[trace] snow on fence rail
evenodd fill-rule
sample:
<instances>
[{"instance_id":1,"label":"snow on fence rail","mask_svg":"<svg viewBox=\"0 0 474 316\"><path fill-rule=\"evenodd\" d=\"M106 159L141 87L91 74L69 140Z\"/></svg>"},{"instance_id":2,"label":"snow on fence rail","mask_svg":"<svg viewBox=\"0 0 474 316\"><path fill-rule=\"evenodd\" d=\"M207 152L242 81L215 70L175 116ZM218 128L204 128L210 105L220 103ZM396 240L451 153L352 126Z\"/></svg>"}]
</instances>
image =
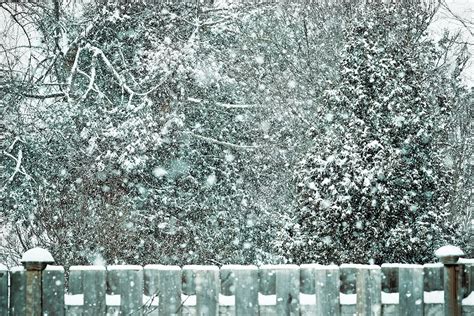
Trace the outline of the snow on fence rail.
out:
<instances>
[{"instance_id":1,"label":"snow on fence rail","mask_svg":"<svg viewBox=\"0 0 474 316\"><path fill-rule=\"evenodd\" d=\"M420 265L406 264L393 264L371 265L349 264L324 266L319 264L246 266L230 265L220 267L192 265L183 267L159 265L148 265L74 266L70 268L67 289L65 285L65 272L62 266L50 265L53 259L46 250L42 251L36 248L25 253L21 266L8 269L0 264L0 315L230 315L443 315L474 315L474 259L458 259L461 254L446 248L437 254L442 263Z\"/></svg>"}]
</instances>

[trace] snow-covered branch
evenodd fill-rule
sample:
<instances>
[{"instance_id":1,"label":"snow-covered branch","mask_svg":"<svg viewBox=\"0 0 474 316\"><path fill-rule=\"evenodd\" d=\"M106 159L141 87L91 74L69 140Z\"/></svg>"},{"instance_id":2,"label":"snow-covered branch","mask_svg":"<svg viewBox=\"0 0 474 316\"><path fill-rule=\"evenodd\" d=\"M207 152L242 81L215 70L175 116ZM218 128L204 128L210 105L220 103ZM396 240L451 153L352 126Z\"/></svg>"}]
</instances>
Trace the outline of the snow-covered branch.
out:
<instances>
[{"instance_id":1,"label":"snow-covered branch","mask_svg":"<svg viewBox=\"0 0 474 316\"><path fill-rule=\"evenodd\" d=\"M241 145L227 142L208 137L193 133L193 132L188 131L184 132L184 133L194 137L198 139L206 141L212 143L228 147L236 148L237 149L252 150L257 149L262 147L259 145Z\"/></svg>"},{"instance_id":2,"label":"snow-covered branch","mask_svg":"<svg viewBox=\"0 0 474 316\"><path fill-rule=\"evenodd\" d=\"M15 157L9 153L5 151L4 150L4 155L12 159L16 162L16 165L14 170L12 174L8 180L8 183L12 182L17 173L20 173L24 175L28 178L31 178L25 171L22 165L23 154L21 149L19 149L17 156L18 157Z\"/></svg>"}]
</instances>

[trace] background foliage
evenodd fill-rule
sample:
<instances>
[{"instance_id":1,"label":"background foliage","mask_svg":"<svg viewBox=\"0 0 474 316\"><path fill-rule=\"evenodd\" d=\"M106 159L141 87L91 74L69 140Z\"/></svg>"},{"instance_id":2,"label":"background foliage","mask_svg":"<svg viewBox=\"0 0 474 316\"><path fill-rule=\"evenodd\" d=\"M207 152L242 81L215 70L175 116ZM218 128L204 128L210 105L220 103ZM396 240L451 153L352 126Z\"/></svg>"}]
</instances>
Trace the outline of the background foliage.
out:
<instances>
[{"instance_id":1,"label":"background foliage","mask_svg":"<svg viewBox=\"0 0 474 316\"><path fill-rule=\"evenodd\" d=\"M432 259L433 247L445 241L467 244L471 200L469 191L472 153L471 93L458 80L468 57L447 33L440 43L432 43L424 34L436 7L393 7L382 10L351 4L327 6L314 4L162 4L99 2L77 7L54 1L52 5L1 3L0 10L10 18L4 30L5 42L0 67L0 107L2 118L0 193L4 241L2 255L9 260L35 244L49 248L60 264L160 262L164 264L296 262L383 261L424 262ZM453 65L445 57L456 52L457 59Z\"/></svg>"}]
</instances>

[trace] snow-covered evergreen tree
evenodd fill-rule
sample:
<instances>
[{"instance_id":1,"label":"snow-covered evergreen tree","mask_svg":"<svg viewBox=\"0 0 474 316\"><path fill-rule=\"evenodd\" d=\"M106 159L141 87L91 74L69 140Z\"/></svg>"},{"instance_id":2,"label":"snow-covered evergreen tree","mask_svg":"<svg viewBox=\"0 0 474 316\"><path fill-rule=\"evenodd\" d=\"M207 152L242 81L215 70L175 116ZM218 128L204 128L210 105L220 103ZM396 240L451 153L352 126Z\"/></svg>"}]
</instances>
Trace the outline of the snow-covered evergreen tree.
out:
<instances>
[{"instance_id":1,"label":"snow-covered evergreen tree","mask_svg":"<svg viewBox=\"0 0 474 316\"><path fill-rule=\"evenodd\" d=\"M445 122L451 110L448 79L436 72L439 51L423 35L425 21L422 14L408 13L388 8L367 13L364 19L354 23L348 32L344 56L341 66L341 79L334 89L326 91L324 99L327 108L325 129L313 131L315 146L301 162L297 175L298 197L297 222L290 230L291 257L298 261L312 260L323 263L360 262L425 262L433 257L434 248L455 233L448 221L447 203L451 182L449 166L443 158L443 149L439 144L445 137Z\"/></svg>"}]
</instances>

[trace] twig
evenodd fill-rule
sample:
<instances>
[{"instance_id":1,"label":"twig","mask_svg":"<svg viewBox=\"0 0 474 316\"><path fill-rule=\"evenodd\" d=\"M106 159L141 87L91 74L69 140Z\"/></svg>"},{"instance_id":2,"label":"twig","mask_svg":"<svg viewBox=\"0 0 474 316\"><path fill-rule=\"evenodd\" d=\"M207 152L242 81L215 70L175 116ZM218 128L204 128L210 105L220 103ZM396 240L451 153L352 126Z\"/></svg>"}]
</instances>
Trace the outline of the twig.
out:
<instances>
[{"instance_id":1,"label":"twig","mask_svg":"<svg viewBox=\"0 0 474 316\"><path fill-rule=\"evenodd\" d=\"M204 140L208 142L220 145L234 148L238 149L251 150L257 149L261 147L260 145L240 145L222 141L212 138L196 134L190 131L183 132L185 133L199 139Z\"/></svg>"}]
</instances>

